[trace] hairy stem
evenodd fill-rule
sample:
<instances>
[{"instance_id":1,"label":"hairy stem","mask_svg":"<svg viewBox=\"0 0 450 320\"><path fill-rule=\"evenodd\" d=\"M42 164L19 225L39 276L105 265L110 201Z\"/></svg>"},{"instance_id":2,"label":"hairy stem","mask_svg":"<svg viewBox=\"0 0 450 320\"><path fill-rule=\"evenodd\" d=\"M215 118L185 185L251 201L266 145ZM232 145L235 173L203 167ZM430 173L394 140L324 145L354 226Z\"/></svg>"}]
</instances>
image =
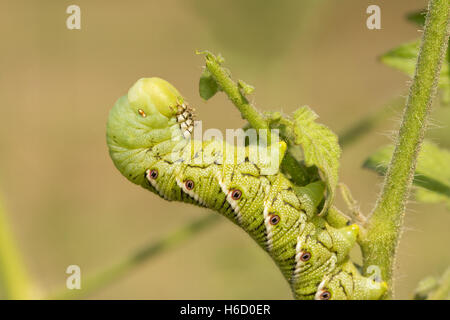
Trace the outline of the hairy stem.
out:
<instances>
[{"instance_id":1,"label":"hairy stem","mask_svg":"<svg viewBox=\"0 0 450 320\"><path fill-rule=\"evenodd\" d=\"M247 120L251 127L257 130L270 128L269 123L259 111L252 105L249 102L239 87L238 83L234 82L230 74L229 70L221 66L221 58L213 55L212 53L206 51L204 52L198 52L198 54L206 54L206 67L212 75L220 88L228 97L240 112L243 118ZM298 163L297 159L288 151L284 157L281 165L282 169L292 177L295 181L301 185L305 185L309 183L309 178L308 173L303 166Z\"/></svg>"},{"instance_id":2,"label":"hairy stem","mask_svg":"<svg viewBox=\"0 0 450 320\"><path fill-rule=\"evenodd\" d=\"M31 298L32 288L29 278L19 252L15 244L12 233L9 227L6 214L1 203L0 204L0 291L5 299L27 299Z\"/></svg>"},{"instance_id":3,"label":"hairy stem","mask_svg":"<svg viewBox=\"0 0 450 320\"><path fill-rule=\"evenodd\" d=\"M237 83L236 83L231 79L229 71L221 66L219 58L208 52L205 52L206 56L206 67L211 73L223 92L225 93L240 112L243 118L247 120L252 127L256 129L269 129L269 126L267 122L259 112L258 110L251 105L245 96L241 91Z\"/></svg>"},{"instance_id":4,"label":"hairy stem","mask_svg":"<svg viewBox=\"0 0 450 320\"><path fill-rule=\"evenodd\" d=\"M370 218L367 228L367 232L363 237L361 244L364 263L364 270L373 265L378 266L381 270L382 279L387 281L390 289L385 298L392 296L393 272L396 252L402 228L406 201L409 195L419 151L426 128L426 122L431 106L432 100L435 94L442 62L447 47L449 18L449 0L430 0L424 32L414 78L410 90L397 139L395 150L388 169L380 196Z\"/></svg>"},{"instance_id":5,"label":"hairy stem","mask_svg":"<svg viewBox=\"0 0 450 320\"><path fill-rule=\"evenodd\" d=\"M177 245L192 237L205 229L209 226L219 221L219 215L213 214L209 214L185 226L173 233L166 236L158 241L145 246L120 262L106 268L83 281L80 290L74 290L64 289L57 293L48 297L48 299L74 299L83 298L92 293L106 287L110 284L119 279L143 263Z\"/></svg>"}]
</instances>

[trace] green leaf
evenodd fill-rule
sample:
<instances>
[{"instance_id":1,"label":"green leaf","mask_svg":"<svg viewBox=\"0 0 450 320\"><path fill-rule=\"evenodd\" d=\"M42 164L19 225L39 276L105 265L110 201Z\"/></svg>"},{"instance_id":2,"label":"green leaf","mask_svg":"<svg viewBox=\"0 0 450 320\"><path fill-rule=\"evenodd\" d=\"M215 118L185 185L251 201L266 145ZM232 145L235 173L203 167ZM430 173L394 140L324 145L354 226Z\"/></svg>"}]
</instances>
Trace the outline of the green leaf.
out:
<instances>
[{"instance_id":1,"label":"green leaf","mask_svg":"<svg viewBox=\"0 0 450 320\"><path fill-rule=\"evenodd\" d=\"M208 100L216 94L219 90L219 86L208 69L204 69L204 70L200 78L199 85L199 93L201 97L205 100Z\"/></svg>"},{"instance_id":2,"label":"green leaf","mask_svg":"<svg viewBox=\"0 0 450 320\"><path fill-rule=\"evenodd\" d=\"M439 284L437 278L433 276L428 276L420 281L414 293L414 300L425 300L431 292L437 288Z\"/></svg>"},{"instance_id":3,"label":"green leaf","mask_svg":"<svg viewBox=\"0 0 450 320\"><path fill-rule=\"evenodd\" d=\"M430 203L445 202L450 209L450 151L441 148L429 141L425 141L420 152L414 178L414 185L418 187L415 194L417 200L426 203ZM380 174L384 175L386 171L395 146L389 145L383 147L370 156L363 164L364 167L375 171Z\"/></svg>"},{"instance_id":4,"label":"green leaf","mask_svg":"<svg viewBox=\"0 0 450 320\"><path fill-rule=\"evenodd\" d=\"M400 45L381 56L380 59L383 63L393 68L401 71L412 77L414 77L415 67L420 47L420 39L412 42ZM450 50L447 50L447 56L442 66L438 85L441 90L441 95L443 104L448 104L450 101L450 54Z\"/></svg>"},{"instance_id":5,"label":"green leaf","mask_svg":"<svg viewBox=\"0 0 450 320\"><path fill-rule=\"evenodd\" d=\"M449 68L450 70L450 39L449 41L449 45L447 49L447 58L443 65L443 69L446 65L447 69L447 81L440 84L443 89L441 93L441 100L442 104L446 105L450 104L450 75ZM407 15L407 19L421 27L424 27L426 15L426 9L423 10L412 12ZM445 72L441 72L441 75L445 76Z\"/></svg>"},{"instance_id":6,"label":"green leaf","mask_svg":"<svg viewBox=\"0 0 450 320\"><path fill-rule=\"evenodd\" d=\"M315 166L308 167L305 163L302 147L295 143L294 123L291 118L288 117L277 111L272 113L268 111L264 113L265 118L268 122L271 129L278 129L281 137L288 145L288 149L282 162L280 169L291 182L298 186L305 186L313 182L321 180L317 167Z\"/></svg>"},{"instance_id":7,"label":"green leaf","mask_svg":"<svg viewBox=\"0 0 450 320\"><path fill-rule=\"evenodd\" d=\"M250 85L246 83L242 80L238 80L238 86L241 91L242 89L242 91L245 95L249 95L253 93L255 89L254 86Z\"/></svg>"},{"instance_id":8,"label":"green leaf","mask_svg":"<svg viewBox=\"0 0 450 320\"><path fill-rule=\"evenodd\" d=\"M16 243L9 221L8 217L0 199L0 299L28 299L33 298L34 285L31 281L27 272L26 267Z\"/></svg>"},{"instance_id":9,"label":"green leaf","mask_svg":"<svg viewBox=\"0 0 450 320\"><path fill-rule=\"evenodd\" d=\"M302 147L305 164L308 166L315 166L319 169L322 179L326 183L327 189L327 197L323 208L320 215L328 210L333 202L338 179L338 174L339 160L341 152L338 142L337 136L327 127L321 124L314 122L318 117L309 107L305 106L298 109L294 114L294 142Z\"/></svg>"},{"instance_id":10,"label":"green leaf","mask_svg":"<svg viewBox=\"0 0 450 320\"><path fill-rule=\"evenodd\" d=\"M426 9L423 9L423 10L412 12L407 15L407 20L408 20L418 25L423 27L425 23L426 13Z\"/></svg>"},{"instance_id":11,"label":"green leaf","mask_svg":"<svg viewBox=\"0 0 450 320\"><path fill-rule=\"evenodd\" d=\"M412 42L401 45L397 47L382 55L380 59L383 63L387 65L403 72L407 74L412 77L414 75L416 62L420 45L420 39Z\"/></svg>"}]
</instances>

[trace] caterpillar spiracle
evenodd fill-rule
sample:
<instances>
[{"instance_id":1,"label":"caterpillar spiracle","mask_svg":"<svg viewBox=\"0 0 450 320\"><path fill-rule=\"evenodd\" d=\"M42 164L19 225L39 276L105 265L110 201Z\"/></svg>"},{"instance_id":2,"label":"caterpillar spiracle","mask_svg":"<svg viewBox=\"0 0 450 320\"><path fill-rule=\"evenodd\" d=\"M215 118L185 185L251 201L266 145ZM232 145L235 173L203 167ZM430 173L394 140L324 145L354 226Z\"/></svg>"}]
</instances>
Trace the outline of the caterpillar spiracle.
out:
<instances>
[{"instance_id":1,"label":"caterpillar spiracle","mask_svg":"<svg viewBox=\"0 0 450 320\"><path fill-rule=\"evenodd\" d=\"M386 284L363 276L349 258L349 251L354 246L359 230L355 224L339 228L332 227L323 216L318 215L317 208L323 197L324 187L323 182L315 182L303 187L294 186L278 169L272 172L263 169L265 161L250 161L248 155L252 146L226 146L235 154L241 152L246 155L242 164L223 160L223 149L225 142L215 140L201 141L190 139L193 131L193 112L180 94L171 84L160 78L144 78L137 81L129 90L127 94L119 98L110 112L107 127L107 139L110 155L115 165L126 178L168 200L191 203L217 211L245 230L273 259L291 286L295 299L379 299L386 290ZM267 148L278 148L282 156L287 146L282 142Z\"/></svg>"}]
</instances>

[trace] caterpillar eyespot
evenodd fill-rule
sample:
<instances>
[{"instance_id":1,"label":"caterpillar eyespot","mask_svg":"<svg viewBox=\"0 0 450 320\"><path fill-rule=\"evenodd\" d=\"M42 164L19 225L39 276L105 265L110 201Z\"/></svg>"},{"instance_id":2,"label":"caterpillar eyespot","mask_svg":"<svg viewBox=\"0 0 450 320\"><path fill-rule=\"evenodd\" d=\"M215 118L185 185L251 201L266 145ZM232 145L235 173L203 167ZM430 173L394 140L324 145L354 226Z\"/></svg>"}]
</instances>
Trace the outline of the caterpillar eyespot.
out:
<instances>
[{"instance_id":1,"label":"caterpillar eyespot","mask_svg":"<svg viewBox=\"0 0 450 320\"><path fill-rule=\"evenodd\" d=\"M250 234L272 257L291 286L295 299L379 299L387 289L386 284L363 276L349 259L349 253L355 244L360 229L355 224L340 228L334 228L327 223L326 215L319 216L319 208L323 202L325 186L321 180L305 186L294 185L292 181L278 169L282 159L275 158L270 151L276 149L282 156L287 147L283 141L266 147L265 159L253 161L247 155L260 147L249 144L240 146L226 145L232 154L245 154L242 162L225 163L224 142L215 140L201 141L192 139L194 111L172 85L160 78L145 78L137 81L123 97L119 98L109 114L107 129L107 141L111 158L116 166L126 178L168 200L181 201L209 208L222 214ZM265 170L266 162L279 164L272 171ZM200 160L209 158L209 162L196 163ZM245 189L245 200L241 197Z\"/></svg>"},{"instance_id":2,"label":"caterpillar eyespot","mask_svg":"<svg viewBox=\"0 0 450 320\"><path fill-rule=\"evenodd\" d=\"M272 215L269 219L269 221L271 225L275 225L279 223L280 221L280 217L277 215Z\"/></svg>"},{"instance_id":3,"label":"caterpillar eyespot","mask_svg":"<svg viewBox=\"0 0 450 320\"><path fill-rule=\"evenodd\" d=\"M151 170L150 170L148 174L149 177L154 180L157 179L158 175L158 171L155 169Z\"/></svg>"},{"instance_id":4,"label":"caterpillar eyespot","mask_svg":"<svg viewBox=\"0 0 450 320\"><path fill-rule=\"evenodd\" d=\"M328 291L324 291L320 294L319 299L322 300L327 300L331 299L331 293Z\"/></svg>"},{"instance_id":5,"label":"caterpillar eyespot","mask_svg":"<svg viewBox=\"0 0 450 320\"><path fill-rule=\"evenodd\" d=\"M194 189L194 182L191 180L186 180L184 183L185 187L187 190L191 190Z\"/></svg>"},{"instance_id":6,"label":"caterpillar eyespot","mask_svg":"<svg viewBox=\"0 0 450 320\"><path fill-rule=\"evenodd\" d=\"M301 254L300 259L301 261L305 262L311 259L311 254L309 252L305 252Z\"/></svg>"},{"instance_id":7,"label":"caterpillar eyespot","mask_svg":"<svg viewBox=\"0 0 450 320\"><path fill-rule=\"evenodd\" d=\"M231 198L234 200L239 200L241 198L242 194L242 192L240 190L236 189L235 189L231 191Z\"/></svg>"}]
</instances>

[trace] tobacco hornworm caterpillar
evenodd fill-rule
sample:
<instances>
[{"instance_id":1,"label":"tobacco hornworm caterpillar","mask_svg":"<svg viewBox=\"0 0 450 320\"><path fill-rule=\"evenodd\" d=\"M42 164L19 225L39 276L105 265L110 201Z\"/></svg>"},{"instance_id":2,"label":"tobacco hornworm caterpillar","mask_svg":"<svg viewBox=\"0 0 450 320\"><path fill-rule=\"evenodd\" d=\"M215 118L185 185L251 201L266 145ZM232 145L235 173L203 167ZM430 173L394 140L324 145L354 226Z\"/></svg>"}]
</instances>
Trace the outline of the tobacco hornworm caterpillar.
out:
<instances>
[{"instance_id":1,"label":"tobacco hornworm caterpillar","mask_svg":"<svg viewBox=\"0 0 450 320\"><path fill-rule=\"evenodd\" d=\"M212 209L222 214L245 230L274 260L291 286L296 299L379 299L386 291L386 284L363 276L349 260L348 253L355 243L359 229L356 224L334 229L324 217L317 215L317 209L323 199L325 185L320 181L301 187L294 185L278 170L267 170L267 159L261 158L255 161L249 161L253 146L232 146L217 140L201 141L190 139L193 129L193 112L176 89L166 81L158 78L139 79L124 96L118 99L110 113L107 126L107 139L110 155L115 165L126 178L168 200L183 201ZM267 147L280 153L282 157L286 148L285 143L271 144ZM237 164L235 156L240 153L245 155L243 162ZM225 159L224 148L231 151L232 161Z\"/></svg>"}]
</instances>

